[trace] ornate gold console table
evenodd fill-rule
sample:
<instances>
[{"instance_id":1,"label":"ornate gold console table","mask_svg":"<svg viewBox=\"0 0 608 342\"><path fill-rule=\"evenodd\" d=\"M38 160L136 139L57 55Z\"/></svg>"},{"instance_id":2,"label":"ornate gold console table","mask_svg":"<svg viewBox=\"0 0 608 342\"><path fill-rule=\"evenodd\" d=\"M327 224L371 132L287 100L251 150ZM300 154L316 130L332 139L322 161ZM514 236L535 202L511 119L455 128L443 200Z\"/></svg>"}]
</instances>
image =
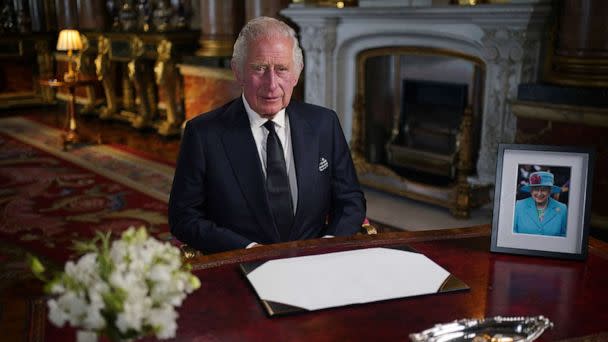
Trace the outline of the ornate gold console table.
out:
<instances>
[{"instance_id":1,"label":"ornate gold console table","mask_svg":"<svg viewBox=\"0 0 608 342\"><path fill-rule=\"evenodd\" d=\"M193 54L197 46L198 32L181 31L179 32L153 33L85 33L90 45L97 47L97 54L94 62L97 75L103 86L106 102L99 112L100 117L104 119L118 119L126 121L136 128L154 128L163 136L179 134L184 117L183 104L183 90L179 79L180 75L176 66L183 55Z\"/></svg>"}]
</instances>

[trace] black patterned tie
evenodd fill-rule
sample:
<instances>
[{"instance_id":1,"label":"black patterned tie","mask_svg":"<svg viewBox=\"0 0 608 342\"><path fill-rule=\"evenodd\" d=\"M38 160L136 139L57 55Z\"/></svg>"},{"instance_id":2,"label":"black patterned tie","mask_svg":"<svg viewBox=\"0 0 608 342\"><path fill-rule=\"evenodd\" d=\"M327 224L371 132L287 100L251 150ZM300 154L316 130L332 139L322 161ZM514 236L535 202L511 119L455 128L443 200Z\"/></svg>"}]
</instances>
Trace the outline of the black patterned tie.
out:
<instances>
[{"instance_id":1,"label":"black patterned tie","mask_svg":"<svg viewBox=\"0 0 608 342\"><path fill-rule=\"evenodd\" d=\"M263 125L269 132L267 137L266 148L267 155L266 164L266 171L267 175L266 182L266 188L271 210L282 241L286 241L288 238L293 219L293 207L283 148L274 128L274 123L269 120Z\"/></svg>"}]
</instances>

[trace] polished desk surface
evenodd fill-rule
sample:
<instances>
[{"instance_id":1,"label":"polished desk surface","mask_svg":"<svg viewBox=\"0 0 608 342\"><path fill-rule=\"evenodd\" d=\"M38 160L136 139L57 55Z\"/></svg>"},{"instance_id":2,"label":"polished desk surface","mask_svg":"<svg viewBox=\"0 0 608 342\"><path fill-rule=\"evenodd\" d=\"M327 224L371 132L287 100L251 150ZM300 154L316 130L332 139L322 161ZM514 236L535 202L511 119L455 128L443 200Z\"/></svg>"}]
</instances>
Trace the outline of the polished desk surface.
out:
<instances>
[{"instance_id":1,"label":"polished desk surface","mask_svg":"<svg viewBox=\"0 0 608 342\"><path fill-rule=\"evenodd\" d=\"M374 236L361 236L293 242L197 257L191 261L202 287L187 298L180 309L178 340L201 341L408 341L410 333L422 331L438 323L444 323L463 318L479 318L497 316L546 316L555 324L554 328L545 332L538 341L559 341L577 337L593 335L596 341L608 339L608 296L605 289L608 282L608 244L591 238L587 261L574 261L494 253L489 252L490 240L490 227L486 225L468 228L418 232L385 233ZM470 286L468 291L398 299L269 318L238 267L240 262L331 252L368 247L397 246L408 245L427 256ZM46 338L51 340L56 337L74 336L71 329L58 329L46 324Z\"/></svg>"}]
</instances>

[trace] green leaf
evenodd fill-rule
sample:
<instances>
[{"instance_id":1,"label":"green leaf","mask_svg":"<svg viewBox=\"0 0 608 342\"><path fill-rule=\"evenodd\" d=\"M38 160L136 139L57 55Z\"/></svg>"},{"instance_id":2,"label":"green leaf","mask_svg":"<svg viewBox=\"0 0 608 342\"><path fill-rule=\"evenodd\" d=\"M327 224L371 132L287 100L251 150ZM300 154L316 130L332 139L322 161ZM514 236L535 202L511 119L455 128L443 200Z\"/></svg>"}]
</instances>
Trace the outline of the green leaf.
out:
<instances>
[{"instance_id":1,"label":"green leaf","mask_svg":"<svg viewBox=\"0 0 608 342\"><path fill-rule=\"evenodd\" d=\"M102 294L103 299L108 311L111 312L123 312L124 301L127 297L125 292L121 289L115 289L112 291L106 292Z\"/></svg>"},{"instance_id":2,"label":"green leaf","mask_svg":"<svg viewBox=\"0 0 608 342\"><path fill-rule=\"evenodd\" d=\"M37 257L34 256L28 253L26 256L27 263L35 276L39 279L44 282L48 282L48 278L45 275L46 270L44 266Z\"/></svg>"},{"instance_id":3,"label":"green leaf","mask_svg":"<svg viewBox=\"0 0 608 342\"><path fill-rule=\"evenodd\" d=\"M191 274L188 280L190 284L193 289L197 289L200 288L201 284L199 278Z\"/></svg>"}]
</instances>

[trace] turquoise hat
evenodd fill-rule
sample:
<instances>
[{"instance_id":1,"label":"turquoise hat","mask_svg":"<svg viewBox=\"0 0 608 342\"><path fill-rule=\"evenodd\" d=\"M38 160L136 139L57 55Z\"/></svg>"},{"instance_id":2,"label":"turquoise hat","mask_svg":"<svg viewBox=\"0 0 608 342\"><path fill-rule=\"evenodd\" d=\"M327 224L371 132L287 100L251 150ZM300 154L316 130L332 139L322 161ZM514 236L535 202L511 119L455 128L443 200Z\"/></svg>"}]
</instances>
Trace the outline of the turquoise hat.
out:
<instances>
[{"instance_id":1,"label":"turquoise hat","mask_svg":"<svg viewBox=\"0 0 608 342\"><path fill-rule=\"evenodd\" d=\"M544 171L533 172L529 177L529 184L521 187L521 191L526 192L530 192L531 187L540 187L542 186L547 187L551 187L551 193L555 194L561 192L561 188L554 185L554 176L551 172Z\"/></svg>"}]
</instances>

